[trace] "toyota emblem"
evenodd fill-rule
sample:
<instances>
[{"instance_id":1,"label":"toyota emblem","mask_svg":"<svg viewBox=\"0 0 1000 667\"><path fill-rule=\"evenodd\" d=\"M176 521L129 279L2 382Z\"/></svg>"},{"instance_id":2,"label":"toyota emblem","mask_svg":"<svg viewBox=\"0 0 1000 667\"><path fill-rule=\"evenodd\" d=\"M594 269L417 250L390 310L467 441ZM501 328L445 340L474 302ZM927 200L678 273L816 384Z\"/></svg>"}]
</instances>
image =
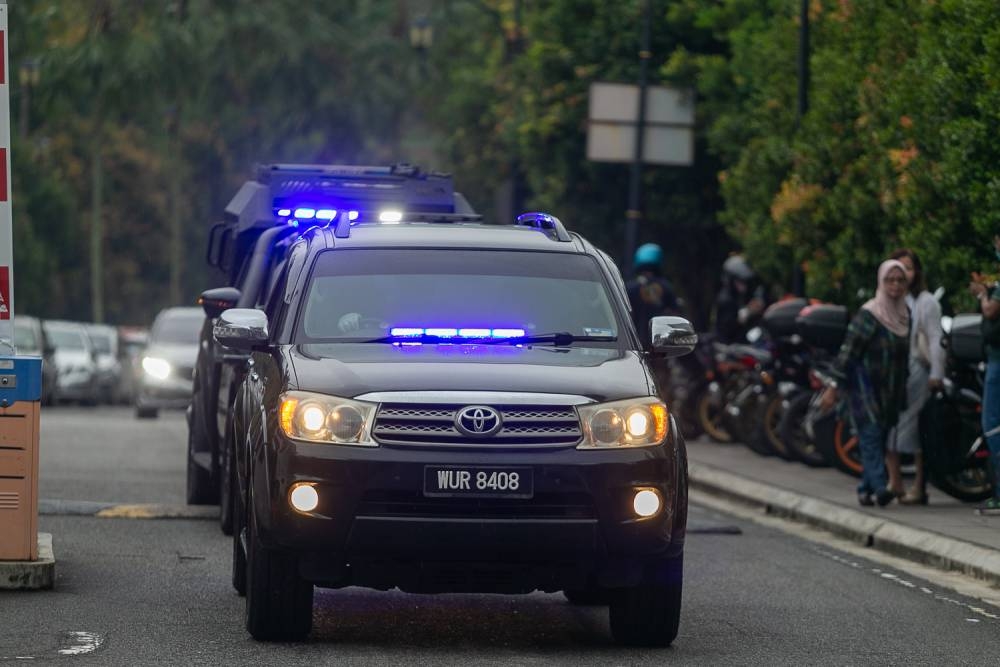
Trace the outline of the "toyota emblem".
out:
<instances>
[{"instance_id":1,"label":"toyota emblem","mask_svg":"<svg viewBox=\"0 0 1000 667\"><path fill-rule=\"evenodd\" d=\"M468 406L458 412L454 422L457 429L465 435L479 437L488 437L499 431L502 425L502 421L498 411L488 406Z\"/></svg>"}]
</instances>

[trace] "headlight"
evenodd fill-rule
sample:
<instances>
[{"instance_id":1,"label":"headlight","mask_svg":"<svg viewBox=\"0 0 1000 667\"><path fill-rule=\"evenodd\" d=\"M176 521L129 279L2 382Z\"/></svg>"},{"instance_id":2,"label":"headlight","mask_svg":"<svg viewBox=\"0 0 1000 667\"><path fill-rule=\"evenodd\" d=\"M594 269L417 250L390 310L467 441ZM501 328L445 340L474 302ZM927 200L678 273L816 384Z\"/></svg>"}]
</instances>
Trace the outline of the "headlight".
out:
<instances>
[{"instance_id":1,"label":"headlight","mask_svg":"<svg viewBox=\"0 0 1000 667\"><path fill-rule=\"evenodd\" d=\"M638 447L660 445L666 436L669 422L669 415L665 404L656 398L648 397L599 404L578 406L577 410L583 427L584 437L578 449L612 448L619 447Z\"/></svg>"},{"instance_id":2,"label":"headlight","mask_svg":"<svg viewBox=\"0 0 1000 667\"><path fill-rule=\"evenodd\" d=\"M145 372L154 378L161 380L165 379L169 376L171 369L170 363L163 359L152 357L144 357L142 361L142 365Z\"/></svg>"},{"instance_id":3,"label":"headlight","mask_svg":"<svg viewBox=\"0 0 1000 667\"><path fill-rule=\"evenodd\" d=\"M370 432L377 404L362 402L344 398L308 392L293 391L281 394L279 416L281 429L288 437L318 443L378 446L371 438Z\"/></svg>"}]
</instances>

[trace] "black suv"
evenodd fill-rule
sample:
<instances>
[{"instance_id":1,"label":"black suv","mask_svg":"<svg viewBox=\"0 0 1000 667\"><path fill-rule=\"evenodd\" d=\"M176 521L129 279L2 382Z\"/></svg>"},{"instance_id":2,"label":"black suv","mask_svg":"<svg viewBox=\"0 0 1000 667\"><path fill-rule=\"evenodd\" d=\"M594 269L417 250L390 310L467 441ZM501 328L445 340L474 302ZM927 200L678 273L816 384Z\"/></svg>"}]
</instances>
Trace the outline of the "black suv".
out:
<instances>
[{"instance_id":1,"label":"black suv","mask_svg":"<svg viewBox=\"0 0 1000 667\"><path fill-rule=\"evenodd\" d=\"M614 639L627 645L668 645L678 632L687 508L687 466L684 440L659 393L631 319L622 277L607 255L545 213L524 214L512 225L483 225L450 215L415 215L384 211L351 221L346 215L297 239L263 309L231 309L220 315L213 332L220 345L252 355L233 407L230 447L236 480L233 584L247 599L246 627L257 640L302 639L311 630L313 586L391 588L420 593L565 591L571 602L607 601ZM697 337L682 318L659 317L650 321L654 354L674 356L691 351Z\"/></svg>"},{"instance_id":2,"label":"black suv","mask_svg":"<svg viewBox=\"0 0 1000 667\"><path fill-rule=\"evenodd\" d=\"M332 202L350 217L362 210L391 206L400 211L473 216L474 212L461 194L454 192L450 175L424 171L412 165L372 166L274 164L258 166L254 178L245 182L226 207L224 220L211 229L206 260L220 271L219 279L225 286L204 291L199 301L208 315L201 332L188 417L187 503L194 504L221 504L220 521L224 533L231 533L230 477L220 472L229 468L224 458L229 452L219 444L226 441L235 389L246 372L247 355L221 349L212 338L212 324L224 309L234 307L259 308L269 300L277 276L286 264L290 248L305 231L317 225L328 225L337 213L336 208L319 203Z\"/></svg>"}]
</instances>

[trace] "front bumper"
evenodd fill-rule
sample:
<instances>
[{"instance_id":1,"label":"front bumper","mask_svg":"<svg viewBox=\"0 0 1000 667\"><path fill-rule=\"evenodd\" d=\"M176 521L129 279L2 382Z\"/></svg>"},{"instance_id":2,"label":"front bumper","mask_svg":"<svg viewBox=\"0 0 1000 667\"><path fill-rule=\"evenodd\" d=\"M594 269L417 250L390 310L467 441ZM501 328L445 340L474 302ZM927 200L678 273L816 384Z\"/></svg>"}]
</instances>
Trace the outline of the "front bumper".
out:
<instances>
[{"instance_id":1,"label":"front bumper","mask_svg":"<svg viewBox=\"0 0 1000 667\"><path fill-rule=\"evenodd\" d=\"M397 587L417 592L471 591L486 592L523 592L584 587L588 585L621 586L638 584L646 569L682 552L686 519L686 466L677 454L684 446L675 428L666 446L619 451L579 451L575 449L490 452L394 448L362 448L307 444L281 439L264 465L255 464L254 495L261 539L267 545L299 553L301 574L318 584L334 586L361 585L377 588ZM427 497L423 492L425 466L531 467L534 485L532 498ZM639 520L631 509L636 488L656 488L664 500L662 510L654 517ZM311 482L319 494L319 506L307 515L294 510L288 504L289 488L296 482Z\"/></svg>"},{"instance_id":2,"label":"front bumper","mask_svg":"<svg viewBox=\"0 0 1000 667\"><path fill-rule=\"evenodd\" d=\"M141 379L136 397L136 404L141 407L170 409L175 408L184 408L190 403L193 392L193 382L189 379L170 377L160 381L145 374Z\"/></svg>"}]
</instances>

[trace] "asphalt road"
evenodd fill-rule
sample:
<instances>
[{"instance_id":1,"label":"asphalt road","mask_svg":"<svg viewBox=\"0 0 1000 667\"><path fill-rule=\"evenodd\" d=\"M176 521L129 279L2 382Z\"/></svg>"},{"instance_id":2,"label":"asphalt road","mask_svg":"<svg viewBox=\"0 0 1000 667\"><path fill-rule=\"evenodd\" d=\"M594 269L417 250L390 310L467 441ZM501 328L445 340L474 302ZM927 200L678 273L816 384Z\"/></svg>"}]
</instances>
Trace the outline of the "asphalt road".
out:
<instances>
[{"instance_id":1,"label":"asphalt road","mask_svg":"<svg viewBox=\"0 0 1000 667\"><path fill-rule=\"evenodd\" d=\"M58 568L55 591L0 594L0 663L132 665L161 664L403 664L407 665L560 664L584 665L633 664L853 664L997 664L1000 654L1000 610L930 581L843 550L699 505L692 510L686 558L684 607L679 638L669 650L625 650L612 645L604 607L572 607L559 595L537 593L526 596L449 595L423 596L353 589L316 591L314 632L308 642L297 645L256 643L242 629L243 602L229 586L231 543L211 520L145 520L50 514L40 518L41 530L52 533ZM179 503L183 500L185 425L179 413L153 421L137 421L129 410L56 408L43 411L41 497L66 501Z\"/></svg>"}]
</instances>

